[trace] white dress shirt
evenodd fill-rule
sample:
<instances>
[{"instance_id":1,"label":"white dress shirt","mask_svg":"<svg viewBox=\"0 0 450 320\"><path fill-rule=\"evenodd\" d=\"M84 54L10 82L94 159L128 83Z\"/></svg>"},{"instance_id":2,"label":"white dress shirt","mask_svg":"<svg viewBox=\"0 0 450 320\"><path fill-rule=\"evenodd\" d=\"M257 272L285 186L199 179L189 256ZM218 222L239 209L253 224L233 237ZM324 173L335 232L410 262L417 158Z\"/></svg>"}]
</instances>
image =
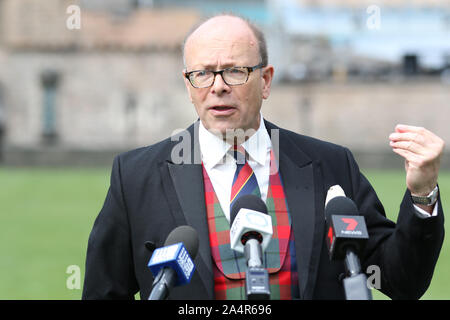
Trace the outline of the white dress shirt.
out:
<instances>
[{"instance_id":1,"label":"white dress shirt","mask_svg":"<svg viewBox=\"0 0 450 320\"><path fill-rule=\"evenodd\" d=\"M438 204L437 201L434 207L433 211L431 214L422 209L416 205L414 203L414 207L416 210L416 212L420 217L425 218L437 216L438 210Z\"/></svg>"},{"instance_id":2,"label":"white dress shirt","mask_svg":"<svg viewBox=\"0 0 450 320\"><path fill-rule=\"evenodd\" d=\"M228 152L232 146L207 130L200 120L199 131L199 140L200 148L203 164L210 179L225 216L229 222L230 216L230 201L232 184L236 169L236 160ZM249 156L248 163L254 172L259 186L262 200L266 201L269 183L270 167L270 160L271 140L264 124L262 115L260 113L260 125L257 131L242 144Z\"/></svg>"}]
</instances>

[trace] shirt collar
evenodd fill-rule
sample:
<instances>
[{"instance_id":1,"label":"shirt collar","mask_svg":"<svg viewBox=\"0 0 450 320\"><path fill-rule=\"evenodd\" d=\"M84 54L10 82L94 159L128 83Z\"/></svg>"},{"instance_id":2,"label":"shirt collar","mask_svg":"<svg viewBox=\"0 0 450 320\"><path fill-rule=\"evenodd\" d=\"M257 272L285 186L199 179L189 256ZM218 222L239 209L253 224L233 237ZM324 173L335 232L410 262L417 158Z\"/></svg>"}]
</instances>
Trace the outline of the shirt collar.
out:
<instances>
[{"instance_id":1,"label":"shirt collar","mask_svg":"<svg viewBox=\"0 0 450 320\"><path fill-rule=\"evenodd\" d=\"M203 163L208 170L219 164L224 162L222 160L231 146L231 145L207 130L200 120L199 131L199 141L202 158ZM252 159L261 165L265 165L268 152L271 148L271 141L264 123L262 114L260 112L260 124L258 130L250 138L245 141L242 145Z\"/></svg>"}]
</instances>

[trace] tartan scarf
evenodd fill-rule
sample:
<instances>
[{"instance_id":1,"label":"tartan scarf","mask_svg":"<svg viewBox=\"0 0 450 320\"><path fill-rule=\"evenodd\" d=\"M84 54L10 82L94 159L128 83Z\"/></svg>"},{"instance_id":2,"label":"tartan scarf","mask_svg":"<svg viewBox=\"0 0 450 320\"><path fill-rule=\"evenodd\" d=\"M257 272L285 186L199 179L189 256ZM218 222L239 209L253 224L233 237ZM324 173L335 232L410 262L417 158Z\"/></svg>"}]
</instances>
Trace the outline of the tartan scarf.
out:
<instances>
[{"instance_id":1,"label":"tartan scarf","mask_svg":"<svg viewBox=\"0 0 450 320\"><path fill-rule=\"evenodd\" d=\"M296 262L294 239L291 230L291 221L279 171L275 169L276 163L273 152L271 150L271 173L269 179L269 185L266 203L268 212L272 218L273 228L273 235L268 247L264 253L264 267L268 270L271 295L271 299L294 299L299 298L298 276ZM211 251L213 260L215 299L222 300L226 299L239 300L245 299L245 272L247 267L244 254L238 253L230 248L230 225L224 214L207 173L203 165L203 175L205 191L205 198Z\"/></svg>"}]
</instances>

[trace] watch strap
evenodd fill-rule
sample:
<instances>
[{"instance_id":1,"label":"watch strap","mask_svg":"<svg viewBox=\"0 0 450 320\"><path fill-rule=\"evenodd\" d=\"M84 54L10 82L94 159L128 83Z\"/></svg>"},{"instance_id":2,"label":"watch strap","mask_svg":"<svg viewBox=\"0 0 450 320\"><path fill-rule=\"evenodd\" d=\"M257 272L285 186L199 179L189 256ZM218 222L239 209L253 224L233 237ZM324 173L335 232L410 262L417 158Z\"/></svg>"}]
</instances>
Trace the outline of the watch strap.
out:
<instances>
[{"instance_id":1,"label":"watch strap","mask_svg":"<svg viewBox=\"0 0 450 320\"><path fill-rule=\"evenodd\" d=\"M418 204L422 205L431 206L435 204L437 200L438 196L438 186L437 186L426 196L415 196L411 195L412 201L414 204Z\"/></svg>"}]
</instances>

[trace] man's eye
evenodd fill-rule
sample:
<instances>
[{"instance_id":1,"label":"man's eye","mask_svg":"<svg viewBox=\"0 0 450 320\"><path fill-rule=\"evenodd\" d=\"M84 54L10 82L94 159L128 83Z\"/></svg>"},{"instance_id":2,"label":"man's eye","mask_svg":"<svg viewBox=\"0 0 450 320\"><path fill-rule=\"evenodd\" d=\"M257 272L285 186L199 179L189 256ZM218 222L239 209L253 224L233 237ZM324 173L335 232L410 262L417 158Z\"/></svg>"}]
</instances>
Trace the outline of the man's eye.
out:
<instances>
[{"instance_id":1,"label":"man's eye","mask_svg":"<svg viewBox=\"0 0 450 320\"><path fill-rule=\"evenodd\" d=\"M245 74L245 72L241 69L235 68L231 68L233 69L229 69L227 70L229 74L237 75L241 74Z\"/></svg>"},{"instance_id":2,"label":"man's eye","mask_svg":"<svg viewBox=\"0 0 450 320\"><path fill-rule=\"evenodd\" d=\"M210 72L205 70L201 71L197 71L195 75L197 77L205 77L209 76Z\"/></svg>"}]
</instances>

